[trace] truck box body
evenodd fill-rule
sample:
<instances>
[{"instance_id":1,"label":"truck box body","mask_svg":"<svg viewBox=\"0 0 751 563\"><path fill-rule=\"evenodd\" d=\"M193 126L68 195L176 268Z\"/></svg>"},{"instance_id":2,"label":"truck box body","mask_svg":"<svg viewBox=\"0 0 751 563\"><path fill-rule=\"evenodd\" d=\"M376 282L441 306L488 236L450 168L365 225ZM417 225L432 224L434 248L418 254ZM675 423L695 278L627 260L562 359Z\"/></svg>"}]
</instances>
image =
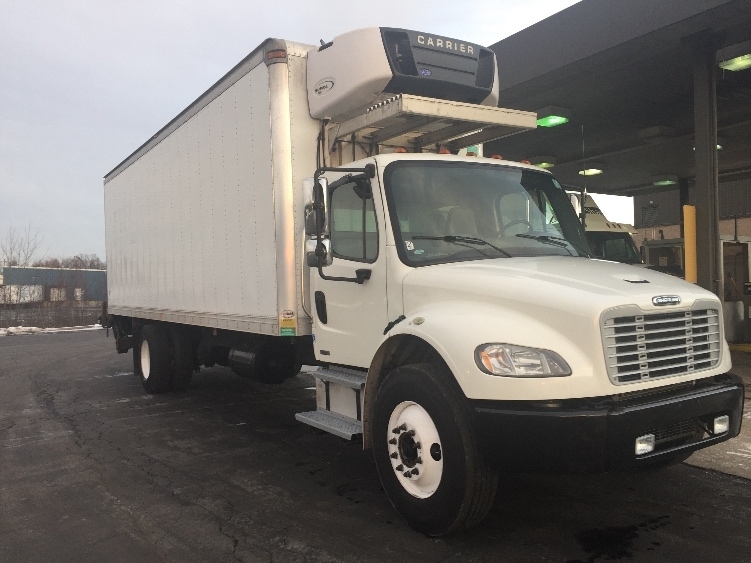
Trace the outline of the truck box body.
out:
<instances>
[{"instance_id":1,"label":"truck box body","mask_svg":"<svg viewBox=\"0 0 751 563\"><path fill-rule=\"evenodd\" d=\"M296 241L302 240L301 193L302 178L316 168L316 140L319 124L308 115L304 54L310 47L286 42L273 46L287 51L287 64L264 64L265 43L144 146L105 178L106 249L109 263L108 297L110 313L210 327L277 335L311 334L309 316L304 312L302 248Z\"/></svg>"}]
</instances>

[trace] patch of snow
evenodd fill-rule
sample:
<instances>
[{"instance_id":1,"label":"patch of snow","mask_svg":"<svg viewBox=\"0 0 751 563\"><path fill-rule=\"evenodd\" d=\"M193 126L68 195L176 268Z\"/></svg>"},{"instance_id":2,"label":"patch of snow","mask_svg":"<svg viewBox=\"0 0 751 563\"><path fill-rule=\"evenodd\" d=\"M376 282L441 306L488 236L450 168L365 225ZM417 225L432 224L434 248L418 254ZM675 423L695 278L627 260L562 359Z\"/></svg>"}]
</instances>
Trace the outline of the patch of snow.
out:
<instances>
[{"instance_id":1,"label":"patch of snow","mask_svg":"<svg viewBox=\"0 0 751 563\"><path fill-rule=\"evenodd\" d=\"M92 325L71 327L50 328L28 327L20 326L16 327L0 328L0 337L28 334L50 334L64 332L75 332L95 330L101 330L103 327L99 324Z\"/></svg>"}]
</instances>

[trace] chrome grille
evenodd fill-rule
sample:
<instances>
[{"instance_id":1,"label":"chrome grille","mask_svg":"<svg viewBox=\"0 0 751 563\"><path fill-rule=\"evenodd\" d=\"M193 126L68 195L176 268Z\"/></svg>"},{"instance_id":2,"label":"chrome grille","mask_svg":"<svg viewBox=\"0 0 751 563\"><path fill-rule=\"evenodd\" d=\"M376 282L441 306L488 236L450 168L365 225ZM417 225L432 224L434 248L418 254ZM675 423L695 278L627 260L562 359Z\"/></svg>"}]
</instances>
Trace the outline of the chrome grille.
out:
<instances>
[{"instance_id":1,"label":"chrome grille","mask_svg":"<svg viewBox=\"0 0 751 563\"><path fill-rule=\"evenodd\" d=\"M716 309L694 309L661 313L643 313L639 310L632 315L604 317L602 321L602 331L608 374L614 383L621 384L670 376L682 375L712 368L720 362L720 315ZM613 314L622 314L627 311L616 309Z\"/></svg>"}]
</instances>

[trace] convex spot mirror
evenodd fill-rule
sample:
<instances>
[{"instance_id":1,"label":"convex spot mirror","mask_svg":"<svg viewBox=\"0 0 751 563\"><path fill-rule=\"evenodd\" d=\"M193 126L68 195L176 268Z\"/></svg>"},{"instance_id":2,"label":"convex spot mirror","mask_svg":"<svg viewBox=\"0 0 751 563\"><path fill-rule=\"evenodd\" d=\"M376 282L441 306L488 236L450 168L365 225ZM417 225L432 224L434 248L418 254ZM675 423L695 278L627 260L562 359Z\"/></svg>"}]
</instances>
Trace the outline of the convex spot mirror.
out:
<instances>
[{"instance_id":1,"label":"convex spot mirror","mask_svg":"<svg viewBox=\"0 0 751 563\"><path fill-rule=\"evenodd\" d=\"M333 255L331 251L331 241L327 239L319 241L315 239L310 239L305 242L306 260L307 266L317 268L319 264L319 257L320 259L320 265L325 267L331 265L333 261Z\"/></svg>"},{"instance_id":2,"label":"convex spot mirror","mask_svg":"<svg viewBox=\"0 0 751 563\"><path fill-rule=\"evenodd\" d=\"M369 180L365 179L361 179L356 182L353 190L360 199L364 201L371 199L373 195L371 185Z\"/></svg>"}]
</instances>

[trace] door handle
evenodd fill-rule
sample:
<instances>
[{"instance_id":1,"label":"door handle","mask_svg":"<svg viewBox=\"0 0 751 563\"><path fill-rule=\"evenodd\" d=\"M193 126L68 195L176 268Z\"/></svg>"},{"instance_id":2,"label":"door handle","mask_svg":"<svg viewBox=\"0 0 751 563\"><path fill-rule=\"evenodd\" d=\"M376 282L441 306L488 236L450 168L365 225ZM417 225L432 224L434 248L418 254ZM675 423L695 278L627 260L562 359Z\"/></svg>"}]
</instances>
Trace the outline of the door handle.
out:
<instances>
[{"instance_id":1,"label":"door handle","mask_svg":"<svg viewBox=\"0 0 751 563\"><path fill-rule=\"evenodd\" d=\"M315 291L314 298L317 316L322 324L327 324L327 314L326 301L325 294L321 291Z\"/></svg>"}]
</instances>

